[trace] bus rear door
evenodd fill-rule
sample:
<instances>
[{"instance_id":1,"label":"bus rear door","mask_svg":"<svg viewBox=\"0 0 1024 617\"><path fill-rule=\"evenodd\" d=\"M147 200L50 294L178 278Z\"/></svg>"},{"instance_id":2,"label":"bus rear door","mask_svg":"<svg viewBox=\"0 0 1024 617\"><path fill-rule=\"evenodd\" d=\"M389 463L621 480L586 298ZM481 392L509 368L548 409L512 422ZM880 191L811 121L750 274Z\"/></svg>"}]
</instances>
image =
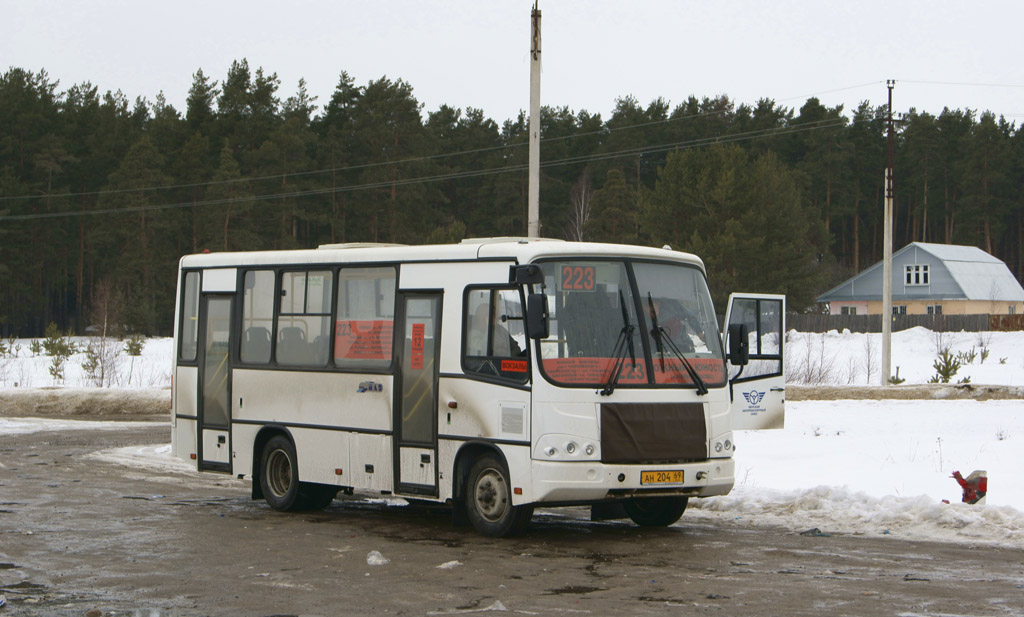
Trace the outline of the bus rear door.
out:
<instances>
[{"instance_id":1,"label":"bus rear door","mask_svg":"<svg viewBox=\"0 0 1024 617\"><path fill-rule=\"evenodd\" d=\"M197 448L200 470L231 472L230 422L231 378L230 346L233 303L233 295L219 294L203 294L200 307L200 334L198 359L199 375L197 406L199 429Z\"/></svg>"}]
</instances>

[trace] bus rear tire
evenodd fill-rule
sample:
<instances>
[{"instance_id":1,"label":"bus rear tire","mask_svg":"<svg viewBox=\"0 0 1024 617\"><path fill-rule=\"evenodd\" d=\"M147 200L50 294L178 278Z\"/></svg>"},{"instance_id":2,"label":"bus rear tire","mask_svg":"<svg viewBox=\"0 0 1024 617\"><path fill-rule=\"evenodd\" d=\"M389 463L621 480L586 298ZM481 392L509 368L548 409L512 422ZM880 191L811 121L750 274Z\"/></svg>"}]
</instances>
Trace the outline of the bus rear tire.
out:
<instances>
[{"instance_id":1,"label":"bus rear tire","mask_svg":"<svg viewBox=\"0 0 1024 617\"><path fill-rule=\"evenodd\" d=\"M491 537L506 537L518 534L525 530L533 515L533 506L513 506L508 469L498 457L488 453L476 460L470 470L464 494L466 515L473 526L480 534Z\"/></svg>"},{"instance_id":2,"label":"bus rear tire","mask_svg":"<svg viewBox=\"0 0 1024 617\"><path fill-rule=\"evenodd\" d=\"M637 498L624 502L623 506L627 514L637 525L647 527L666 527L678 521L686 509L688 502L688 497L652 497L648 498Z\"/></svg>"},{"instance_id":3,"label":"bus rear tire","mask_svg":"<svg viewBox=\"0 0 1024 617\"><path fill-rule=\"evenodd\" d=\"M277 434L269 440L264 447L261 457L260 484L264 498L270 507L279 511L293 511L301 508L302 504L296 454L294 446L288 438Z\"/></svg>"}]
</instances>

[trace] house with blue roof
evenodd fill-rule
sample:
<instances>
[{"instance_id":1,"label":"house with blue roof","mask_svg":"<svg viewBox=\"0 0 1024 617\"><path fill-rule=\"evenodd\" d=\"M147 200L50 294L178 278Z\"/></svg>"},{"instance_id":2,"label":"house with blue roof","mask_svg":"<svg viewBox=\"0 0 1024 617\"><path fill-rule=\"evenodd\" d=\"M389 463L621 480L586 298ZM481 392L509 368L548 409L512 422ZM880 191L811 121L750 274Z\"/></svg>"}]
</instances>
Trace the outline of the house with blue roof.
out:
<instances>
[{"instance_id":1,"label":"house with blue roof","mask_svg":"<svg viewBox=\"0 0 1024 617\"><path fill-rule=\"evenodd\" d=\"M892 254L892 309L894 314L1024 314L1024 290L1005 263L977 247L914 242ZM879 262L816 298L819 303L828 303L831 314L877 315L881 313L883 264Z\"/></svg>"}]
</instances>

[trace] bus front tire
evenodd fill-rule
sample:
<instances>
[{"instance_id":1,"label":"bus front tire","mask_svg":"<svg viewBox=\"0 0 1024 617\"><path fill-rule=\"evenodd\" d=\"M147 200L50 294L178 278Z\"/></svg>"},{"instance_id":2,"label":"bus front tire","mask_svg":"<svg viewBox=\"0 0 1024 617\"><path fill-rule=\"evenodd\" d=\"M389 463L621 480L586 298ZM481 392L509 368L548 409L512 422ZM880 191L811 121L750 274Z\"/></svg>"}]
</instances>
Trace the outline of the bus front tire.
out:
<instances>
[{"instance_id":1,"label":"bus front tire","mask_svg":"<svg viewBox=\"0 0 1024 617\"><path fill-rule=\"evenodd\" d=\"M688 503L688 497L651 497L647 498L637 498L624 502L623 506L628 516L639 526L652 527L666 527L678 521L684 512Z\"/></svg>"},{"instance_id":2,"label":"bus front tire","mask_svg":"<svg viewBox=\"0 0 1024 617\"><path fill-rule=\"evenodd\" d=\"M508 470L502 461L489 453L477 459L469 471L465 493L465 508L467 517L475 529L483 535L493 537L506 537L521 533L528 525L533 513L533 506L513 506Z\"/></svg>"}]
</instances>

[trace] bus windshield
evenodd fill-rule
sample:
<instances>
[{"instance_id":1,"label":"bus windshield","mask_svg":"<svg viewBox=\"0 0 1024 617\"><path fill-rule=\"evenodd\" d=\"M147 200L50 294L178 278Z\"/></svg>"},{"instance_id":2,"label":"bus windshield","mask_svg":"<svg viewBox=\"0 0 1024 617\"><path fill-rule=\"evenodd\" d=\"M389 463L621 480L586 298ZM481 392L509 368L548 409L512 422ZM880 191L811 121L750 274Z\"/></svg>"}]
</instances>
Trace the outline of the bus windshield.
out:
<instances>
[{"instance_id":1,"label":"bus windshield","mask_svg":"<svg viewBox=\"0 0 1024 617\"><path fill-rule=\"evenodd\" d=\"M636 387L673 385L699 388L723 386L726 380L725 363L715 314L704 276L698 268L676 263L603 260L559 260L540 263L546 277L543 291L547 296L550 321L549 337L540 341L540 365L545 378L558 385L581 387Z\"/></svg>"}]
</instances>

